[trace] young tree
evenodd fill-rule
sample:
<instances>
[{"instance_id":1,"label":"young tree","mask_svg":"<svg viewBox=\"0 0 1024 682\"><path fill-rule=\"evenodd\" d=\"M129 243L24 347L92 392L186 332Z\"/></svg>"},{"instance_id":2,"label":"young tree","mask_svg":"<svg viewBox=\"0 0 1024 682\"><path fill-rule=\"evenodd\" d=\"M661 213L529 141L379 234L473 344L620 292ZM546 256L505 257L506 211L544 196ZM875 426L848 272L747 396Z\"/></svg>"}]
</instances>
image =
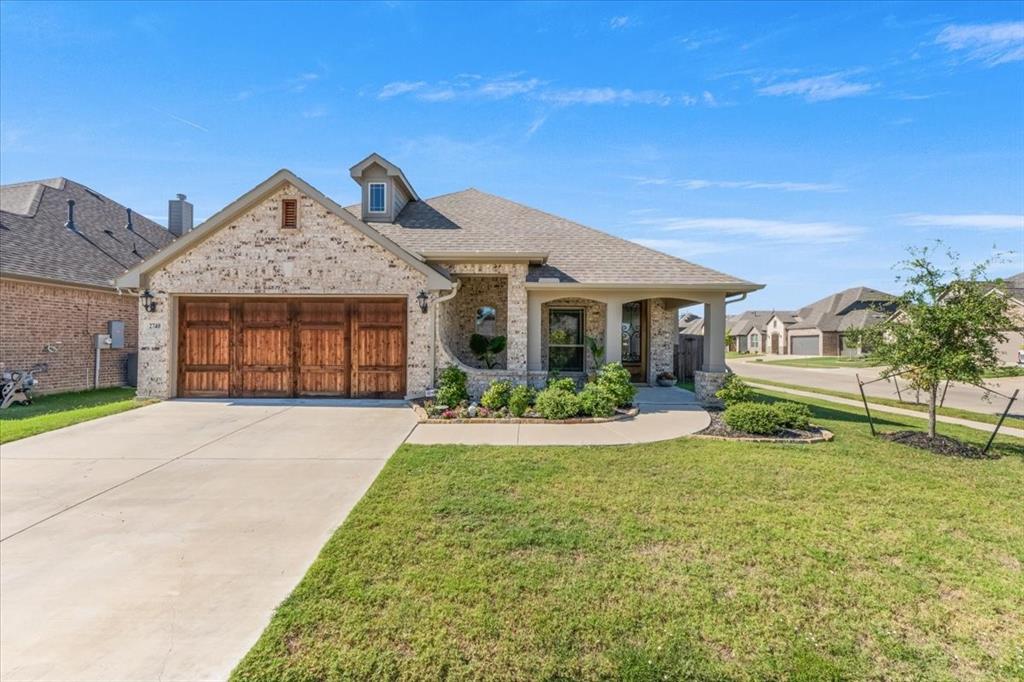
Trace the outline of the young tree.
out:
<instances>
[{"instance_id":1,"label":"young tree","mask_svg":"<svg viewBox=\"0 0 1024 682\"><path fill-rule=\"evenodd\" d=\"M885 320L853 335L868 351L871 358L884 368L887 374L904 373L914 387L927 393L929 402L928 435L936 436L936 408L939 385L948 380L979 384L986 371L998 366L997 343L1006 340L1004 332L1021 328L1009 315L1009 299L998 292L1002 282L987 278L987 268L1001 257L993 258L964 270L959 264L959 256L937 241L934 246L908 249L910 257L896 265L905 273L897 278L905 284L906 290L896 301L895 313ZM945 264L936 263L937 251L945 257Z\"/></svg>"}]
</instances>

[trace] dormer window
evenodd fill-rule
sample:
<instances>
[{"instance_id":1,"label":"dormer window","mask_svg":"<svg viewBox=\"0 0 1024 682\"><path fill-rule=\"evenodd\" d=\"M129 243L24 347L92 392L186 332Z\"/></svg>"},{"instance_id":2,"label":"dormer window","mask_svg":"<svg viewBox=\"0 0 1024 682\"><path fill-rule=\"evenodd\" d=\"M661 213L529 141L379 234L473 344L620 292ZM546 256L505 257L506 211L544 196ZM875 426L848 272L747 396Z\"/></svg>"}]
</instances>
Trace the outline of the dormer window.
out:
<instances>
[{"instance_id":1,"label":"dormer window","mask_svg":"<svg viewBox=\"0 0 1024 682\"><path fill-rule=\"evenodd\" d=\"M368 196L369 212L374 213L386 213L386 183L376 182L371 182L368 186Z\"/></svg>"}]
</instances>

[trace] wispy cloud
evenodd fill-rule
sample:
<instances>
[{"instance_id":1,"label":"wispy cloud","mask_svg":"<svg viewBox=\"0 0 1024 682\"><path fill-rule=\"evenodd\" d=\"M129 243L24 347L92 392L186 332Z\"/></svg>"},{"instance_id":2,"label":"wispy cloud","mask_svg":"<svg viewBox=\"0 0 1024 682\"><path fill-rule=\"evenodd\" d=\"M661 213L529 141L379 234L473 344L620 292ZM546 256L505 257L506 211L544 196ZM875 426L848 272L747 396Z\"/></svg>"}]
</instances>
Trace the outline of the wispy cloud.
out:
<instances>
[{"instance_id":1,"label":"wispy cloud","mask_svg":"<svg viewBox=\"0 0 1024 682\"><path fill-rule=\"evenodd\" d=\"M848 80L846 73L840 72L821 76L810 77L768 85L759 89L758 94L770 96L801 96L808 102L820 102L863 95L875 88L874 84Z\"/></svg>"},{"instance_id":2,"label":"wispy cloud","mask_svg":"<svg viewBox=\"0 0 1024 682\"><path fill-rule=\"evenodd\" d=\"M754 189L773 190L789 192L845 192L846 188L838 184L783 181L732 181L697 179L688 179L676 180L664 178L634 177L638 185L647 185L666 186L688 190L715 189Z\"/></svg>"},{"instance_id":3,"label":"wispy cloud","mask_svg":"<svg viewBox=\"0 0 1024 682\"><path fill-rule=\"evenodd\" d=\"M828 221L816 222L802 222L734 217L710 218L694 218L673 217L661 219L646 219L637 221L637 224L648 225L667 231L682 231L746 237L781 243L820 244L832 244L852 241L863 231L861 228Z\"/></svg>"},{"instance_id":4,"label":"wispy cloud","mask_svg":"<svg viewBox=\"0 0 1024 682\"><path fill-rule=\"evenodd\" d=\"M1011 229L1024 231L1024 215L1006 214L907 214L902 216L902 223L909 226L930 227L942 227L975 230L998 230Z\"/></svg>"},{"instance_id":5,"label":"wispy cloud","mask_svg":"<svg viewBox=\"0 0 1024 682\"><path fill-rule=\"evenodd\" d=\"M543 126L547 119L546 115L538 116L531 124L527 130L526 135L527 139L531 137Z\"/></svg>"},{"instance_id":6,"label":"wispy cloud","mask_svg":"<svg viewBox=\"0 0 1024 682\"><path fill-rule=\"evenodd\" d=\"M376 97L383 100L404 96L411 97L428 102L443 102L455 100L500 100L520 98L543 102L555 106L588 105L643 105L666 106L673 105L714 107L721 105L710 90L696 95L681 93L671 93L659 90L640 90L628 88L602 87L554 87L547 81L533 77L528 78L518 74L490 77L486 77L475 74L460 74L451 79L432 83L425 81L397 81L386 84L376 91Z\"/></svg>"},{"instance_id":7,"label":"wispy cloud","mask_svg":"<svg viewBox=\"0 0 1024 682\"><path fill-rule=\"evenodd\" d=\"M629 16L625 15L612 17L609 21L609 26L613 29L622 29L630 26L634 24L635 20Z\"/></svg>"},{"instance_id":8,"label":"wispy cloud","mask_svg":"<svg viewBox=\"0 0 1024 682\"><path fill-rule=\"evenodd\" d=\"M426 81L397 81L384 85L377 94L378 99L385 99L421 90L427 86Z\"/></svg>"},{"instance_id":9,"label":"wispy cloud","mask_svg":"<svg viewBox=\"0 0 1024 682\"><path fill-rule=\"evenodd\" d=\"M1010 62L1024 60L1024 22L1002 22L986 24L951 24L942 29L935 39L935 43L944 47L949 51L959 53L967 60L981 62L989 67Z\"/></svg>"},{"instance_id":10,"label":"wispy cloud","mask_svg":"<svg viewBox=\"0 0 1024 682\"><path fill-rule=\"evenodd\" d=\"M699 240L643 238L629 240L640 245L686 259L704 255L729 252L738 250L743 245L727 241Z\"/></svg>"},{"instance_id":11,"label":"wispy cloud","mask_svg":"<svg viewBox=\"0 0 1024 682\"><path fill-rule=\"evenodd\" d=\"M584 105L605 104L647 104L665 106L672 104L673 98L664 92L653 90L645 90L619 89L608 87L598 87L594 88L577 88L561 90L551 90L540 94L539 99L557 105L569 105L580 104Z\"/></svg>"},{"instance_id":12,"label":"wispy cloud","mask_svg":"<svg viewBox=\"0 0 1024 682\"><path fill-rule=\"evenodd\" d=\"M302 112L303 118L312 119L325 117L329 113L326 107L322 106L316 106Z\"/></svg>"}]
</instances>

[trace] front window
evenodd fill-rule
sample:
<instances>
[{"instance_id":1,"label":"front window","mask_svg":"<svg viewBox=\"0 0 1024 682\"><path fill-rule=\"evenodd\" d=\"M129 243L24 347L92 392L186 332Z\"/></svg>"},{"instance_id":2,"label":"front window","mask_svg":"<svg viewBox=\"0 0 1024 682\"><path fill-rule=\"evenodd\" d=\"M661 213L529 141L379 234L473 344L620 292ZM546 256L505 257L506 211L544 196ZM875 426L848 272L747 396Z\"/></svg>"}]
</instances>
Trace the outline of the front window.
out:
<instances>
[{"instance_id":1,"label":"front window","mask_svg":"<svg viewBox=\"0 0 1024 682\"><path fill-rule=\"evenodd\" d=\"M578 309L550 309L549 314L549 336L548 340L549 354L548 362L549 370L563 372L582 372L584 360L583 311Z\"/></svg>"},{"instance_id":2,"label":"front window","mask_svg":"<svg viewBox=\"0 0 1024 682\"><path fill-rule=\"evenodd\" d=\"M369 183L369 212L376 213L384 213L386 210L386 183Z\"/></svg>"}]
</instances>

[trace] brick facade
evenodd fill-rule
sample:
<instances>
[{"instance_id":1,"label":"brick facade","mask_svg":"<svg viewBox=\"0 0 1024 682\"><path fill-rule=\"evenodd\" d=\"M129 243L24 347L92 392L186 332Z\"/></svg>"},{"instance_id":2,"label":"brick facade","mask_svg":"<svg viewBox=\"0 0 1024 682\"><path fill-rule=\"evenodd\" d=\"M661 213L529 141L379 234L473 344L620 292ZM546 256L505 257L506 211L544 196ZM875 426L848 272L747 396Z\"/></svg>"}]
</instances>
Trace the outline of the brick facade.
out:
<instances>
[{"instance_id":1,"label":"brick facade","mask_svg":"<svg viewBox=\"0 0 1024 682\"><path fill-rule=\"evenodd\" d=\"M674 372L674 350L678 332L678 307L669 304L663 299L650 299L648 304L649 324L649 347L648 382L653 384L658 374L662 372Z\"/></svg>"},{"instance_id":2,"label":"brick facade","mask_svg":"<svg viewBox=\"0 0 1024 682\"><path fill-rule=\"evenodd\" d=\"M595 338L599 346L606 347L605 340L605 318L606 304L595 300L583 298L561 298L542 304L541 335L541 355L543 367L548 367L548 349L550 309L569 308L579 308L583 310L585 336ZM584 338L584 366L586 371L592 370L595 366L595 360Z\"/></svg>"},{"instance_id":3,"label":"brick facade","mask_svg":"<svg viewBox=\"0 0 1024 682\"><path fill-rule=\"evenodd\" d=\"M125 350L106 349L100 352L100 387L127 385L126 368L128 355L137 351L137 299L133 296L76 287L51 285L8 279L0 279L0 365L6 370L30 369L36 363L47 363L49 370L36 376L40 381L38 394L93 389L95 354L93 339L94 334L107 333L108 320L119 320L125 323Z\"/></svg>"},{"instance_id":4,"label":"brick facade","mask_svg":"<svg viewBox=\"0 0 1024 682\"><path fill-rule=\"evenodd\" d=\"M175 393L174 378L177 360L174 346L175 296L184 294L313 296L320 295L380 295L405 297L408 305L407 360L407 393L421 396L430 384L430 316L421 312L415 296L426 286L426 276L376 243L291 185L287 185L151 275L149 286L156 296L157 310L153 314L140 310L139 395L166 399ZM283 198L296 198L299 202L299 229L282 229L280 213Z\"/></svg>"}]
</instances>

